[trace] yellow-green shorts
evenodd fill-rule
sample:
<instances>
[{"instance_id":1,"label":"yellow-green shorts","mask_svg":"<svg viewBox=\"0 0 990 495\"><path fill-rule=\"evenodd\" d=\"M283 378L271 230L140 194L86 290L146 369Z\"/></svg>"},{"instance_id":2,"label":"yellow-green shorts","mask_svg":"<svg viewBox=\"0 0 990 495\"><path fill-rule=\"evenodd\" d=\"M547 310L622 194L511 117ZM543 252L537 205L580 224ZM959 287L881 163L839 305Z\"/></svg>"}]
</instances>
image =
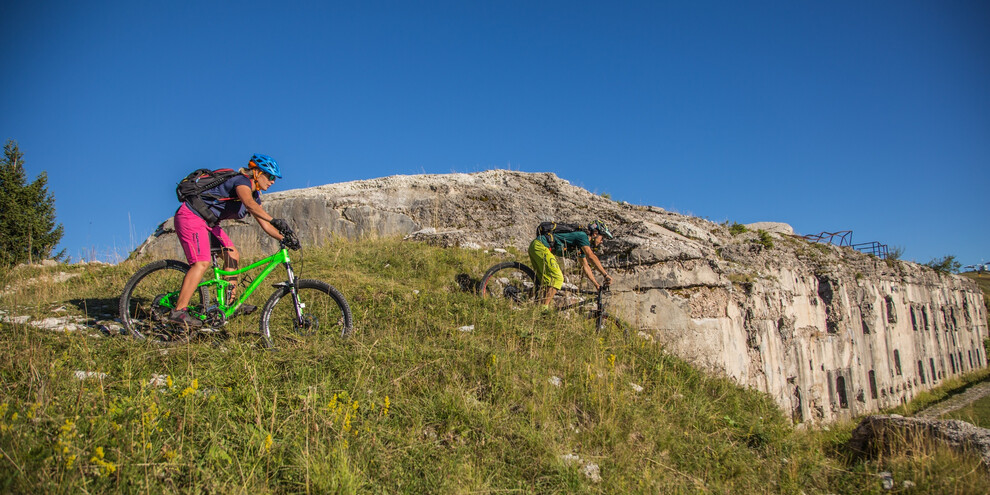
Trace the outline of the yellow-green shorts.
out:
<instances>
[{"instance_id":1,"label":"yellow-green shorts","mask_svg":"<svg viewBox=\"0 0 990 495\"><path fill-rule=\"evenodd\" d=\"M561 288L564 278L556 258L545 244L537 239L533 240L528 249L528 253L536 274L537 280L543 287L552 287L559 290Z\"/></svg>"}]
</instances>

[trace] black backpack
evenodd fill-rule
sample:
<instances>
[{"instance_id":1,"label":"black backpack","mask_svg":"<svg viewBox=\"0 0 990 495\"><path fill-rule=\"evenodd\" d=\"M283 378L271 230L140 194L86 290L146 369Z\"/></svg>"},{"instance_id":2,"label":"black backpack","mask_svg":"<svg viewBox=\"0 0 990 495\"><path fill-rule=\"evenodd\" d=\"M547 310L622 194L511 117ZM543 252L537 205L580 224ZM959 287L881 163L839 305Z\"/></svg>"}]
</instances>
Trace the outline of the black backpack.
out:
<instances>
[{"instance_id":1,"label":"black backpack","mask_svg":"<svg viewBox=\"0 0 990 495\"><path fill-rule=\"evenodd\" d=\"M227 180L241 173L232 169L220 169L216 170L204 169L198 169L188 175L177 184L176 191L178 200L189 204L193 210L201 216L211 228L219 224L219 219L212 212L202 197L202 193L220 185Z\"/></svg>"},{"instance_id":2,"label":"black backpack","mask_svg":"<svg viewBox=\"0 0 990 495\"><path fill-rule=\"evenodd\" d=\"M538 225L536 236L538 237L542 235L546 235L552 248L555 242L553 238L554 234L575 232L582 230L580 226L575 224L551 222L543 222Z\"/></svg>"}]
</instances>

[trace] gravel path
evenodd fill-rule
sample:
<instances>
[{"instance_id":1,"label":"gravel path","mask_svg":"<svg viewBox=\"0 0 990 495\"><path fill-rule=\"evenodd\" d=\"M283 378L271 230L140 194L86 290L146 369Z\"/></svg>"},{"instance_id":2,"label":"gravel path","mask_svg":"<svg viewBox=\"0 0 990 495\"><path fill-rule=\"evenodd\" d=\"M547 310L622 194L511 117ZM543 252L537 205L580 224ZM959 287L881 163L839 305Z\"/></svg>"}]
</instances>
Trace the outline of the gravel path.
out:
<instances>
[{"instance_id":1,"label":"gravel path","mask_svg":"<svg viewBox=\"0 0 990 495\"><path fill-rule=\"evenodd\" d=\"M985 396L990 395L990 380L971 387L964 392L932 406L919 412L914 416L921 418L925 417L930 418L936 418L942 415L961 408Z\"/></svg>"}]
</instances>

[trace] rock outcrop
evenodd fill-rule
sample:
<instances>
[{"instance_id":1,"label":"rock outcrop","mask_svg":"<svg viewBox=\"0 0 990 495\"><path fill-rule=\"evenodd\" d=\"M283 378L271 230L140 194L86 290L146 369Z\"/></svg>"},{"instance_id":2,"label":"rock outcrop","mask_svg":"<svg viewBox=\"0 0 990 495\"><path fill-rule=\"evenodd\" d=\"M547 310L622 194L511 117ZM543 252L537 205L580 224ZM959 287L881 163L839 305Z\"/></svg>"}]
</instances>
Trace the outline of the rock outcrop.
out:
<instances>
[{"instance_id":1,"label":"rock outcrop","mask_svg":"<svg viewBox=\"0 0 990 495\"><path fill-rule=\"evenodd\" d=\"M471 174L396 176L266 194L266 210L293 223L305 245L321 245L333 237L404 236L448 246L526 247L540 221L586 222L597 218L613 224L617 238L604 244L603 262L616 272L612 305L624 319L655 336L669 350L701 367L728 375L741 384L769 393L796 422L828 422L899 404L950 376L987 365L982 343L988 335L986 310L979 287L963 277L941 274L913 263L881 260L848 248L812 243L792 236L789 225L777 223L752 224L748 231L666 211L658 207L633 205L598 196L548 173L527 173L497 170ZM226 222L224 227L248 258L272 253L276 245L251 220ZM140 256L183 258L169 220L135 252Z\"/></svg>"},{"instance_id":2,"label":"rock outcrop","mask_svg":"<svg viewBox=\"0 0 990 495\"><path fill-rule=\"evenodd\" d=\"M897 415L876 415L863 418L853 433L847 445L851 451L864 455L874 455L880 453L887 455L898 449L912 451L917 449L912 447L931 445L939 443L960 452L977 454L982 462L984 468L990 470L990 430L978 427L964 421L956 420L940 420L928 418L908 418Z\"/></svg>"}]
</instances>

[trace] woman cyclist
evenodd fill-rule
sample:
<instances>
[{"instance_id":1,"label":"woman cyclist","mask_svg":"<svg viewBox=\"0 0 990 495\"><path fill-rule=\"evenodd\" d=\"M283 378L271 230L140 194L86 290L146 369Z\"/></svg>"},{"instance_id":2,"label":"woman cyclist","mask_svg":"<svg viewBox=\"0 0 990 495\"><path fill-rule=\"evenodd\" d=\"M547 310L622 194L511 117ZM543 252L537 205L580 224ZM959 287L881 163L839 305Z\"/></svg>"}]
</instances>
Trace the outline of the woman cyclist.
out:
<instances>
[{"instance_id":1,"label":"woman cyclist","mask_svg":"<svg viewBox=\"0 0 990 495\"><path fill-rule=\"evenodd\" d=\"M206 208L218 219L241 219L250 213L268 235L278 240L284 239L280 232L291 232L285 220L273 218L261 206L261 192L269 189L276 180L282 177L277 161L266 155L254 154L246 167L241 168L238 174L231 177L219 185L200 194ZM225 270L237 269L240 254L219 224L211 226L190 202L186 201L181 204L174 216L174 227L190 267L184 278L175 309L169 314L169 321L187 328L203 326L201 320L189 314L188 305L204 274L211 264L210 245L210 234L220 241L222 249L222 256ZM257 307L243 304L237 312L244 314L252 312Z\"/></svg>"}]
</instances>

